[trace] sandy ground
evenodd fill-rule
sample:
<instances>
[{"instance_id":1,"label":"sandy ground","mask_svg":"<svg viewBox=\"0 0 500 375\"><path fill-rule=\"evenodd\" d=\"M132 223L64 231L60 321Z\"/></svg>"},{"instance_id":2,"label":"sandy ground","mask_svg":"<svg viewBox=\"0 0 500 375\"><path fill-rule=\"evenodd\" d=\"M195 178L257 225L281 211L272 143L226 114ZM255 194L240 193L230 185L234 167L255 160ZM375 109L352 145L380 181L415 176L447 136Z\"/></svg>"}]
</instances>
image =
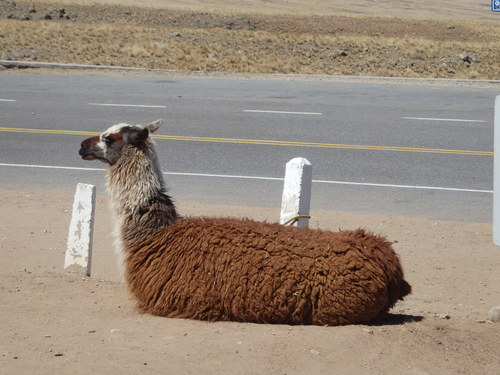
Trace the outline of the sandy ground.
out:
<instances>
[{"instance_id":1,"label":"sandy ground","mask_svg":"<svg viewBox=\"0 0 500 375\"><path fill-rule=\"evenodd\" d=\"M144 1L136 0L79 0L80 3L100 3L130 5L148 5L158 7L174 7L191 9L220 10L240 10L275 13L306 14L334 14L405 17L439 19L484 20L499 20L499 16L491 11L491 2L487 0L442 0L438 1L432 0L407 1L395 0L358 0L354 1L336 0L210 0L148 0ZM74 4L76 0L62 0Z\"/></svg>"},{"instance_id":2,"label":"sandy ground","mask_svg":"<svg viewBox=\"0 0 500 375\"><path fill-rule=\"evenodd\" d=\"M490 224L435 222L422 219L357 215L339 212L314 212L311 227L353 229L360 226L388 236L401 256L407 279L413 286L414 293L395 307L389 320L377 324L340 327L326 327L217 323L161 318L137 313L120 279L116 258L112 249L111 222L106 196L98 196L94 247L93 274L89 279L73 269L70 273L62 268L73 197L69 193L30 191L1 191L0 242L0 367L5 374L129 374L150 373L175 374L497 374L500 367L500 324L485 322L489 308L500 304L498 285L500 270L499 250L492 244ZM182 214L250 217L261 220L277 217L279 210L255 207L228 207L201 205L195 202L179 202Z\"/></svg>"},{"instance_id":3,"label":"sandy ground","mask_svg":"<svg viewBox=\"0 0 500 375\"><path fill-rule=\"evenodd\" d=\"M182 4L193 8L179 10L179 1L126 1L117 6L80 1L17 0L0 2L0 60L114 66L183 71L265 74L271 73L319 75L497 80L500 75L500 56L494 36L500 33L500 24L490 20L500 17L482 4L458 1L450 12L450 1L431 6L428 2L365 1L347 3L346 7L334 6L325 1L313 1L308 10L329 16L306 15L305 2L246 0L235 10L236 2L192 1ZM1 62L0 69L17 65ZM462 20L461 13L471 16L468 20ZM394 13L404 18L386 17ZM152 4L162 8L151 8Z\"/></svg>"}]
</instances>

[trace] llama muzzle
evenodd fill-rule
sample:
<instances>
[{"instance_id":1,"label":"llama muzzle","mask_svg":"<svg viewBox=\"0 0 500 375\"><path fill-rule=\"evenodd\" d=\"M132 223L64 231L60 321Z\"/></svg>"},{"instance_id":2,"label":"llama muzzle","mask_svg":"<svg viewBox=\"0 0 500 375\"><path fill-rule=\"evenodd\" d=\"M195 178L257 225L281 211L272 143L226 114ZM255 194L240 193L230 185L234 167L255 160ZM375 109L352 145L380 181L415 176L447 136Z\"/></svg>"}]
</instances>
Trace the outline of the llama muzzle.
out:
<instances>
[{"instance_id":1,"label":"llama muzzle","mask_svg":"<svg viewBox=\"0 0 500 375\"><path fill-rule=\"evenodd\" d=\"M86 149L85 148L81 148L79 151L79 155L81 156L83 160L95 160L96 158L93 154Z\"/></svg>"},{"instance_id":2,"label":"llama muzzle","mask_svg":"<svg viewBox=\"0 0 500 375\"><path fill-rule=\"evenodd\" d=\"M100 138L97 136L93 136L95 137L88 138L81 142L81 147L79 151L79 155L81 156L83 160L92 160L101 159L99 153L102 153L102 150L99 150L96 146L98 143Z\"/></svg>"}]
</instances>

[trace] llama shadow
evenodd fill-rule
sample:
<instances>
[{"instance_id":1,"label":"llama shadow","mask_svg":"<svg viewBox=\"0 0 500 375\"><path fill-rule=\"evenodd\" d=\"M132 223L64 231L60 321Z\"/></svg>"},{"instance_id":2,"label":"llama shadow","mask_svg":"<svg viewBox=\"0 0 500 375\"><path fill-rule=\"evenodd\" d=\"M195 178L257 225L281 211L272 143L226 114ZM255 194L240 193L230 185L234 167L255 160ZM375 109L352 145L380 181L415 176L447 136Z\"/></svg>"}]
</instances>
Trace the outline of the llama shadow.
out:
<instances>
[{"instance_id":1,"label":"llama shadow","mask_svg":"<svg viewBox=\"0 0 500 375\"><path fill-rule=\"evenodd\" d=\"M385 326L400 325L417 322L421 322L425 318L422 316L411 315L401 314L393 314L389 313L385 315L385 316L375 320L374 320L366 325L371 326Z\"/></svg>"}]
</instances>

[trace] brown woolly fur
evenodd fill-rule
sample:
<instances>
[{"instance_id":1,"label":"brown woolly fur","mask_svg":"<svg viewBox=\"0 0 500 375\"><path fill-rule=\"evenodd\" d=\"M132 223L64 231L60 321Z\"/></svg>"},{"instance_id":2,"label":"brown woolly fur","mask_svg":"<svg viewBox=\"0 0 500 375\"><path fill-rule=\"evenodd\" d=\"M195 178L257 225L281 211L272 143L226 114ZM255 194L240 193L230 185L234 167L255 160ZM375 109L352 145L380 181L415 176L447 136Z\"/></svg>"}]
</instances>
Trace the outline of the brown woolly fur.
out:
<instances>
[{"instance_id":1,"label":"brown woolly fur","mask_svg":"<svg viewBox=\"0 0 500 375\"><path fill-rule=\"evenodd\" d=\"M81 143L80 155L86 160L100 160L108 164L108 186L119 225L120 243L125 259L125 275L128 286L141 311L160 316L214 321L218 320L265 323L339 325L368 322L385 314L398 301L411 292L411 287L404 279L400 262L390 243L384 238L361 230L335 232L283 226L244 219L201 218L183 218L179 216L166 190L150 134L158 129L162 120L145 126L121 124L112 127L98 137L90 138Z\"/></svg>"},{"instance_id":2,"label":"brown woolly fur","mask_svg":"<svg viewBox=\"0 0 500 375\"><path fill-rule=\"evenodd\" d=\"M169 317L268 323L339 325L367 322L385 313L401 298L410 292L410 287L403 279L398 258L385 239L359 230L351 232L332 232L291 227L245 220L196 218L178 220L146 241L127 248L126 273L129 287L142 311Z\"/></svg>"}]
</instances>

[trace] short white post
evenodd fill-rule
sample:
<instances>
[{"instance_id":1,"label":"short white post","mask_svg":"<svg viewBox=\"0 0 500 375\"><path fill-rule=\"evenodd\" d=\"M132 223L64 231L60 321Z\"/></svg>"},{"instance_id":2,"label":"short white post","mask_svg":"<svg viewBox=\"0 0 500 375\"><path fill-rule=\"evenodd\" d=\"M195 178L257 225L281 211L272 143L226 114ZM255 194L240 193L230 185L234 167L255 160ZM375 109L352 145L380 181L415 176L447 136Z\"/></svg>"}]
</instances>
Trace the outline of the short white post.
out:
<instances>
[{"instance_id":1,"label":"short white post","mask_svg":"<svg viewBox=\"0 0 500 375\"><path fill-rule=\"evenodd\" d=\"M304 227L308 226L309 220L310 203L311 197L312 175L312 167L310 162L306 158L299 157L291 160L286 164L286 168L281 207L280 224L289 225L294 225L300 227Z\"/></svg>"},{"instance_id":2,"label":"short white post","mask_svg":"<svg viewBox=\"0 0 500 375\"><path fill-rule=\"evenodd\" d=\"M64 269L74 265L83 267L87 276L91 276L92 247L93 229L95 205L95 196L96 188L94 185L79 183L78 182L74 198L71 221L70 223L64 265Z\"/></svg>"},{"instance_id":3,"label":"short white post","mask_svg":"<svg viewBox=\"0 0 500 375\"><path fill-rule=\"evenodd\" d=\"M498 95L495 100L494 129L494 178L493 211L493 241L496 246L500 246L500 95Z\"/></svg>"}]
</instances>

